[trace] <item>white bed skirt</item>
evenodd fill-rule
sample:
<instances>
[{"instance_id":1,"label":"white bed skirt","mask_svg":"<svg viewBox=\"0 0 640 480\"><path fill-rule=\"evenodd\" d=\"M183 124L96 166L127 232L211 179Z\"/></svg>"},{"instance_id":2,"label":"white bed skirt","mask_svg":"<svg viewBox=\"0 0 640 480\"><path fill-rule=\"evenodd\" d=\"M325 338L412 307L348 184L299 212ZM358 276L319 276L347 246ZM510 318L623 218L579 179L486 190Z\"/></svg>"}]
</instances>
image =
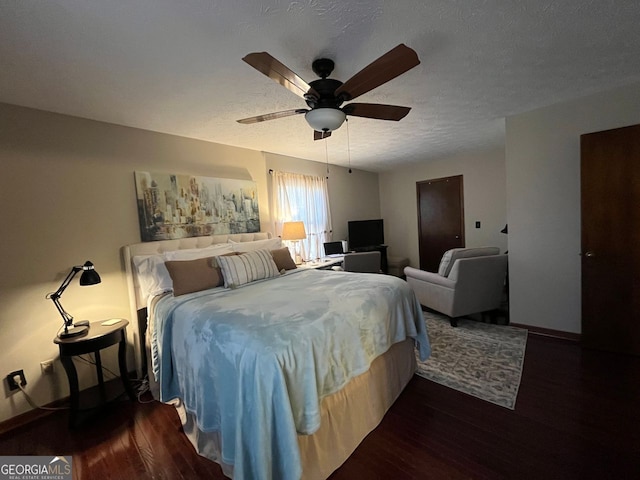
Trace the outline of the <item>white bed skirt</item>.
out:
<instances>
[{"instance_id":1,"label":"white bed skirt","mask_svg":"<svg viewBox=\"0 0 640 480\"><path fill-rule=\"evenodd\" d=\"M298 435L303 475L304 480L325 479L345 462L361 442L381 421L387 411L400 394L411 378L416 370L416 364L413 340L409 339L394 345L383 355L375 359L368 371L352 380L345 388L323 399L321 406L321 428L312 435ZM217 432L203 432L198 429L193 415L187 412L181 403L177 402L175 406L182 422L185 433L199 454L220 464L225 475L233 479L233 466L223 463L220 458L220 444Z\"/></svg>"}]
</instances>

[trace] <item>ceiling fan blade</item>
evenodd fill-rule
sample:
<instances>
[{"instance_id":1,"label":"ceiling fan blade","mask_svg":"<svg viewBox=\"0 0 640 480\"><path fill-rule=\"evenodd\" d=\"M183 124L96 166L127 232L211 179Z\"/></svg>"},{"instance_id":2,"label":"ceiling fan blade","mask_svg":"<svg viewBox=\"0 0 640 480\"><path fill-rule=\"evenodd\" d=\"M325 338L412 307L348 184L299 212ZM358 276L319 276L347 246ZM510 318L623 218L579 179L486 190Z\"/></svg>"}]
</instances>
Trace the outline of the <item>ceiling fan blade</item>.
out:
<instances>
[{"instance_id":1,"label":"ceiling fan blade","mask_svg":"<svg viewBox=\"0 0 640 480\"><path fill-rule=\"evenodd\" d=\"M335 96L347 101L351 100L387 82L411 69L421 63L416 52L402 43L367 66L348 80L335 91Z\"/></svg>"},{"instance_id":2,"label":"ceiling fan blade","mask_svg":"<svg viewBox=\"0 0 640 480\"><path fill-rule=\"evenodd\" d=\"M256 52L249 54L242 58L246 63L297 95L306 99L308 95L318 98L318 93L296 74L283 64L266 52Z\"/></svg>"},{"instance_id":3,"label":"ceiling fan blade","mask_svg":"<svg viewBox=\"0 0 640 480\"><path fill-rule=\"evenodd\" d=\"M328 137L331 136L331 131L325 132L321 132L314 130L314 140L320 140Z\"/></svg>"},{"instance_id":4,"label":"ceiling fan blade","mask_svg":"<svg viewBox=\"0 0 640 480\"><path fill-rule=\"evenodd\" d=\"M251 124L271 120L277 119L298 114L302 114L307 112L307 109L293 109L291 110L283 111L266 114L237 120L238 123L247 124Z\"/></svg>"},{"instance_id":5,"label":"ceiling fan blade","mask_svg":"<svg viewBox=\"0 0 640 480\"><path fill-rule=\"evenodd\" d=\"M350 103L342 108L345 114L352 116L371 118L375 119L399 121L407 115L411 109L410 107L368 103Z\"/></svg>"}]
</instances>

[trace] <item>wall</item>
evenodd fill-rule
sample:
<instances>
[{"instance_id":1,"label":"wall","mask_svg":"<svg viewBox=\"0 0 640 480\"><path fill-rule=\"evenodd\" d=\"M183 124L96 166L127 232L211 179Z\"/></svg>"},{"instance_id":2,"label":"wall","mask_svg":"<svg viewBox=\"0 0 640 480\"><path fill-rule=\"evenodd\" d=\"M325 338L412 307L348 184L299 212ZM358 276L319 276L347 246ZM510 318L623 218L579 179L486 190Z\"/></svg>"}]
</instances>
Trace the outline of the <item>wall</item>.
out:
<instances>
[{"instance_id":1,"label":"wall","mask_svg":"<svg viewBox=\"0 0 640 480\"><path fill-rule=\"evenodd\" d=\"M580 223L580 135L588 133L640 123L640 83L540 109L508 118L506 124L507 215L509 226L510 310L512 322L574 333L581 333Z\"/></svg>"},{"instance_id":2,"label":"wall","mask_svg":"<svg viewBox=\"0 0 640 480\"><path fill-rule=\"evenodd\" d=\"M380 217L380 202L378 184L378 174L354 169L350 174L346 168L330 164L328 185L333 232L333 240L345 240L347 236L347 221L352 220L372 219ZM299 159L270 153L265 153L267 169L317 176L327 176L327 167L324 163L308 161L300 161ZM269 195L271 195L271 186L269 181Z\"/></svg>"},{"instance_id":3,"label":"wall","mask_svg":"<svg viewBox=\"0 0 640 480\"><path fill-rule=\"evenodd\" d=\"M385 240L389 247L389 255L408 257L412 266L419 267L418 221L416 183L420 181L458 175L463 175L463 185L466 247L497 246L504 252L507 245L507 236L499 233L506 223L506 206L504 150L496 149L426 162L392 170L379 174L381 211L385 224ZM475 221L481 221L481 229L475 229Z\"/></svg>"},{"instance_id":4,"label":"wall","mask_svg":"<svg viewBox=\"0 0 640 480\"><path fill-rule=\"evenodd\" d=\"M24 369L28 383L27 390L37 403L44 404L68 395L68 385L61 364L56 360L54 375L41 375L39 362L57 357L57 348L52 341L62 321L52 302L45 299L46 293L55 291L72 266L91 259L102 278L102 284L81 288L76 280L66 291L61 304L78 319L97 319L129 316L128 297L120 254L121 246L140 241L133 174L135 170L180 173L214 177L252 179L257 182L263 230L270 230L267 163L262 152L232 147L13 106L0 103L0 200L3 212L0 281L0 374L2 378L13 370ZM21 392L9 394L4 380L0 401L0 422L30 409ZM361 214L359 210L348 211L354 203L347 188L342 187L332 192L331 202L337 217ZM365 172L359 172L349 179L358 195L370 188L377 204L377 178ZM96 383L94 369L77 362L81 389ZM116 372L115 351L107 351L104 356L105 366ZM308 165L311 171L317 163L295 158L297 165ZM130 345L135 344L133 329L128 330Z\"/></svg>"}]
</instances>

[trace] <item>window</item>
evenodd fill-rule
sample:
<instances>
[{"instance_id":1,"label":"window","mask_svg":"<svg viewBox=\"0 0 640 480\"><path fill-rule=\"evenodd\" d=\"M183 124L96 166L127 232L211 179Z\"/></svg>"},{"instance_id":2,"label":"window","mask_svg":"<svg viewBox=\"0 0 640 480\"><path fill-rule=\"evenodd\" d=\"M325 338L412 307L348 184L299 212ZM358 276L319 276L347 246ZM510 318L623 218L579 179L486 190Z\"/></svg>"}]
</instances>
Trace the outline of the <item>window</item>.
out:
<instances>
[{"instance_id":1,"label":"window","mask_svg":"<svg viewBox=\"0 0 640 480\"><path fill-rule=\"evenodd\" d=\"M303 221L308 239L300 241L302 258L306 260L319 258L324 256L323 243L330 240L331 232L331 223L328 196L327 178L283 172L273 171L272 176L273 208L276 230L276 234L280 236L282 229L282 223L290 221Z\"/></svg>"}]
</instances>

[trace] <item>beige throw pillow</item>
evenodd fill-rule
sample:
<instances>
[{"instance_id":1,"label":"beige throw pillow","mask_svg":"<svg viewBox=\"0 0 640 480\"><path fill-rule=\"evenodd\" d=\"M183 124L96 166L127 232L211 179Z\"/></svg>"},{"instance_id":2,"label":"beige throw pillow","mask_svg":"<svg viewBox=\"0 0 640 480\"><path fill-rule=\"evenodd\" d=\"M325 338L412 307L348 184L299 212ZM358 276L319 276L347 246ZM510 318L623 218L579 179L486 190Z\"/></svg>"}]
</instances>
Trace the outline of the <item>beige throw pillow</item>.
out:
<instances>
[{"instance_id":1,"label":"beige throw pillow","mask_svg":"<svg viewBox=\"0 0 640 480\"><path fill-rule=\"evenodd\" d=\"M277 267L279 271L297 269L295 262L292 258L288 247L283 247L283 248L272 250L270 252Z\"/></svg>"},{"instance_id":2,"label":"beige throw pillow","mask_svg":"<svg viewBox=\"0 0 640 480\"><path fill-rule=\"evenodd\" d=\"M214 263L215 257L209 257L192 260L180 261L166 261L165 265L173 281L173 286L174 296L178 296L186 294L222 286L224 282L220 268L217 268Z\"/></svg>"}]
</instances>

